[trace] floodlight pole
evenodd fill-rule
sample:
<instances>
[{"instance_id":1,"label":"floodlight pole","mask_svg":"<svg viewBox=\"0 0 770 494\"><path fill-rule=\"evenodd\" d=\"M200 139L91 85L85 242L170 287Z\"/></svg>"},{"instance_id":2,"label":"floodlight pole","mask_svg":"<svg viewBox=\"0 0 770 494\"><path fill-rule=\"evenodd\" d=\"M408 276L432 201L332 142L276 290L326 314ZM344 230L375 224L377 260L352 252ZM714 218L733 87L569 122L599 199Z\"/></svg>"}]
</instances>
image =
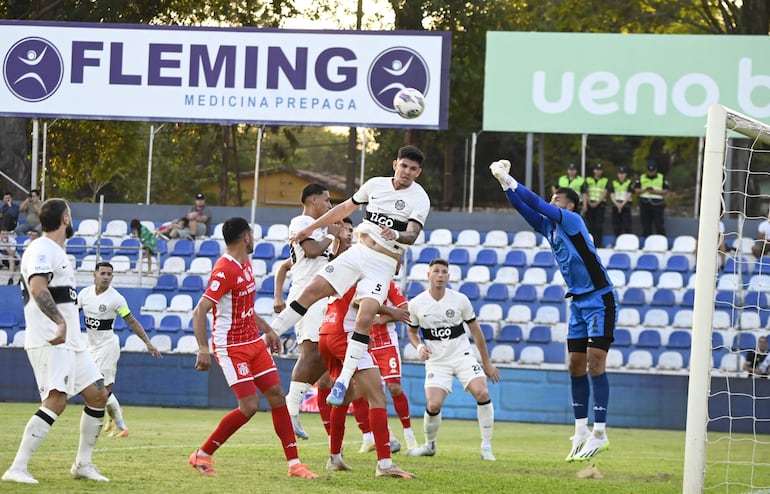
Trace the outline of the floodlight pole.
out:
<instances>
[{"instance_id":1,"label":"floodlight pole","mask_svg":"<svg viewBox=\"0 0 770 494\"><path fill-rule=\"evenodd\" d=\"M472 213L474 205L474 195L475 175L476 153L476 148L478 136L484 131L479 131L477 132L473 132L471 138L471 155L470 166L469 189L468 213Z\"/></svg>"},{"instance_id":2,"label":"floodlight pole","mask_svg":"<svg viewBox=\"0 0 770 494\"><path fill-rule=\"evenodd\" d=\"M152 169L153 149L154 139L155 135L165 126L165 124L161 125L156 131L153 125L151 123L150 132L148 158L147 183L146 196L146 200L145 204L148 205L150 204L151 179Z\"/></svg>"},{"instance_id":3,"label":"floodlight pole","mask_svg":"<svg viewBox=\"0 0 770 494\"><path fill-rule=\"evenodd\" d=\"M32 135L32 150L30 190L37 189L38 176L38 158L39 136L39 119L36 118L32 120L33 124Z\"/></svg>"},{"instance_id":4,"label":"floodlight pole","mask_svg":"<svg viewBox=\"0 0 770 494\"><path fill-rule=\"evenodd\" d=\"M250 224L254 226L257 203L258 186L260 166L261 144L263 135L264 125L263 125L258 128L258 135L256 147L255 164L254 174L253 193L251 209L251 219Z\"/></svg>"}]
</instances>

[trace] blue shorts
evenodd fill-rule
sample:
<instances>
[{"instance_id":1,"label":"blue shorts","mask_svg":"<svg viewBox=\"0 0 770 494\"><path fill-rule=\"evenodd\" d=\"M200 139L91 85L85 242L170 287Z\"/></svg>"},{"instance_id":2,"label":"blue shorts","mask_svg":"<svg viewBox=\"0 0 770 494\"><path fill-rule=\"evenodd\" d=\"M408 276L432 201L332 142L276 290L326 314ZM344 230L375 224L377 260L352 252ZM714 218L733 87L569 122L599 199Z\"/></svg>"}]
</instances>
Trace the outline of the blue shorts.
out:
<instances>
[{"instance_id":1,"label":"blue shorts","mask_svg":"<svg viewBox=\"0 0 770 494\"><path fill-rule=\"evenodd\" d=\"M617 322L617 296L614 290L606 290L579 296L573 297L569 304L570 313L567 339L576 339L594 337L614 338L614 329Z\"/></svg>"}]
</instances>

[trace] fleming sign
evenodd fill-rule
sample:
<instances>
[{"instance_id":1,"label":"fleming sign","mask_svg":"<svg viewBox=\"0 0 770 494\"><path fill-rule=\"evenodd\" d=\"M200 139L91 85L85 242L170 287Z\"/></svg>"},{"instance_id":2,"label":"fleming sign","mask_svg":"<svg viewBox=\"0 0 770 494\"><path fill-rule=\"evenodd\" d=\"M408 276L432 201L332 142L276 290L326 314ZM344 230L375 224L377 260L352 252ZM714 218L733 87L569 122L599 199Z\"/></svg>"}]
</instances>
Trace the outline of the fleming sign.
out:
<instances>
[{"instance_id":1,"label":"fleming sign","mask_svg":"<svg viewBox=\"0 0 770 494\"><path fill-rule=\"evenodd\" d=\"M292 31L272 29L227 28L188 28L139 25L48 23L0 21L0 48L3 81L0 85L0 115L8 116L161 121L190 121L220 123L257 123L279 125L329 125L439 129L448 127L448 89L451 37L447 32ZM427 107L420 117L406 121L393 109L393 95L403 87L414 87L424 93Z\"/></svg>"},{"instance_id":2,"label":"fleming sign","mask_svg":"<svg viewBox=\"0 0 770 494\"><path fill-rule=\"evenodd\" d=\"M493 131L506 131L624 135L703 136L708 108L717 102L759 120L770 121L770 36L684 35L633 35L609 34L489 32L487 36L486 72L483 129Z\"/></svg>"}]
</instances>

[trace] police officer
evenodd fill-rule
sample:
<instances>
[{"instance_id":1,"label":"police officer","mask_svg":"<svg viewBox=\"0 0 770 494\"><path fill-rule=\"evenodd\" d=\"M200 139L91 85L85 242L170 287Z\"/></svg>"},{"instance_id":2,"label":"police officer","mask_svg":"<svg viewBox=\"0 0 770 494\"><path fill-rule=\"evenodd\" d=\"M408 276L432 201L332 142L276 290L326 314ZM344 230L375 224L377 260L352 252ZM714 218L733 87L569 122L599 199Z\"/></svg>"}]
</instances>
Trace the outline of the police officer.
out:
<instances>
[{"instance_id":1,"label":"police officer","mask_svg":"<svg viewBox=\"0 0 770 494\"><path fill-rule=\"evenodd\" d=\"M578 195L580 198L584 182L584 178L578 174L577 168L574 163L570 163L567 168L567 173L558 178L558 187L567 187L573 189Z\"/></svg>"},{"instance_id":2,"label":"police officer","mask_svg":"<svg viewBox=\"0 0 770 494\"><path fill-rule=\"evenodd\" d=\"M608 191L610 195L612 207L611 212L611 219L615 237L625 233L632 233L632 221L631 208L633 193L633 182L628 176L628 169L624 166L620 166L617 171L617 178L612 180L609 184Z\"/></svg>"},{"instance_id":3,"label":"police officer","mask_svg":"<svg viewBox=\"0 0 770 494\"><path fill-rule=\"evenodd\" d=\"M582 210L586 225L597 247L603 247L603 227L604 227L608 179L603 176L603 166L600 162L593 166L593 177L586 177L582 192L583 201Z\"/></svg>"},{"instance_id":4,"label":"police officer","mask_svg":"<svg viewBox=\"0 0 770 494\"><path fill-rule=\"evenodd\" d=\"M666 236L664 224L664 212L665 206L664 197L669 193L669 185L663 174L658 172L657 165L653 162L648 162L646 173L641 176L634 186L635 192L639 194L640 210L640 217L642 225L643 236L646 237L654 233Z\"/></svg>"}]
</instances>

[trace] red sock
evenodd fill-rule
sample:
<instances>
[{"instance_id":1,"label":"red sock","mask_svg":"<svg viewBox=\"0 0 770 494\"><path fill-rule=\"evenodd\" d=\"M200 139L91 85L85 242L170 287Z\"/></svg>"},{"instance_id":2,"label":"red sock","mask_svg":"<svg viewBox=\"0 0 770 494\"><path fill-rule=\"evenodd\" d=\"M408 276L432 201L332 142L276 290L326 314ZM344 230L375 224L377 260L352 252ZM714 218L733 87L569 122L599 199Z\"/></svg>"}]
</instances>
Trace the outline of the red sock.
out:
<instances>
[{"instance_id":1,"label":"red sock","mask_svg":"<svg viewBox=\"0 0 770 494\"><path fill-rule=\"evenodd\" d=\"M390 439L388 425L387 410L384 408L371 408L369 411L369 419L374 437L378 460L386 459L391 457L390 446Z\"/></svg>"},{"instance_id":2,"label":"red sock","mask_svg":"<svg viewBox=\"0 0 770 494\"><path fill-rule=\"evenodd\" d=\"M326 399L329 395L331 391L331 388L320 388L319 386L317 396L319 411L321 417L322 423L326 431L327 435L331 435L331 430L330 426L332 409L333 407L326 402Z\"/></svg>"},{"instance_id":3,"label":"red sock","mask_svg":"<svg viewBox=\"0 0 770 494\"><path fill-rule=\"evenodd\" d=\"M286 405L271 409L272 418L275 431L281 441L287 461L299 458L296 442L296 438L290 416Z\"/></svg>"},{"instance_id":4,"label":"red sock","mask_svg":"<svg viewBox=\"0 0 770 494\"><path fill-rule=\"evenodd\" d=\"M238 407L223 417L214 431L199 449L212 456L216 450L223 444L241 427L249 421L249 418L244 415Z\"/></svg>"},{"instance_id":5,"label":"red sock","mask_svg":"<svg viewBox=\"0 0 770 494\"><path fill-rule=\"evenodd\" d=\"M400 394L392 396L394 408L401 422L403 428L406 429L411 427L411 423L410 410L408 400L406 393L402 392Z\"/></svg>"},{"instance_id":6,"label":"red sock","mask_svg":"<svg viewBox=\"0 0 770 494\"><path fill-rule=\"evenodd\" d=\"M345 429L347 414L347 407L343 406L338 407L332 407L330 415L330 454L340 454L345 433Z\"/></svg>"},{"instance_id":7,"label":"red sock","mask_svg":"<svg viewBox=\"0 0 770 494\"><path fill-rule=\"evenodd\" d=\"M353 401L353 412L358 426L362 433L366 434L367 433L372 432L372 428L370 424L369 405L367 400L362 397Z\"/></svg>"}]
</instances>

